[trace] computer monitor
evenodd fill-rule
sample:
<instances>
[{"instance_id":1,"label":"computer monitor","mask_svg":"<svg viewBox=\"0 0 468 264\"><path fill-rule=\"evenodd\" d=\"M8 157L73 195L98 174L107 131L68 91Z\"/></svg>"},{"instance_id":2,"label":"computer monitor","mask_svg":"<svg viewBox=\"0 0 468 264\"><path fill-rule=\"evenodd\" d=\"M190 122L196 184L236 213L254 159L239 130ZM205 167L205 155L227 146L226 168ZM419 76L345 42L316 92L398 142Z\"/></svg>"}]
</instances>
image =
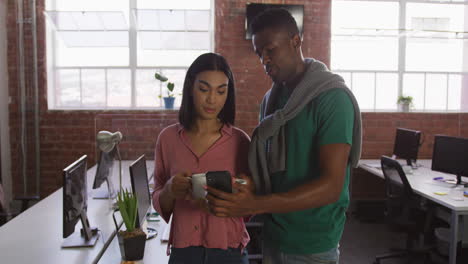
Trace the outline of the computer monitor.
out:
<instances>
[{"instance_id":1,"label":"computer monitor","mask_svg":"<svg viewBox=\"0 0 468 264\"><path fill-rule=\"evenodd\" d=\"M432 160L432 170L447 173L454 174L457 176L457 180L456 184L466 184L461 181L461 176L468 176L468 138L453 137L441 135L437 135L435 136Z\"/></svg>"},{"instance_id":2,"label":"computer monitor","mask_svg":"<svg viewBox=\"0 0 468 264\"><path fill-rule=\"evenodd\" d=\"M93 198L98 199L105 199L110 198L112 199L116 197L116 192L113 184L112 179L113 166L117 151L116 146L109 152L100 151L100 156L97 165L96 173L94 178L93 189L98 189L93 191ZM107 190L103 188L100 188L103 182L107 182Z\"/></svg>"},{"instance_id":3,"label":"computer monitor","mask_svg":"<svg viewBox=\"0 0 468 264\"><path fill-rule=\"evenodd\" d=\"M89 224L86 212L87 210L87 180L86 176L87 168L87 156L84 155L63 170L63 236L64 240L61 246L66 248L71 247L90 247L94 246L98 238L98 234L93 232ZM82 228L81 232L75 232L75 226L80 219L82 224Z\"/></svg>"},{"instance_id":4,"label":"computer monitor","mask_svg":"<svg viewBox=\"0 0 468 264\"><path fill-rule=\"evenodd\" d=\"M280 4L274 4L252 3L248 3L246 7L246 13L245 26L246 34L245 39L252 39L252 35L251 24L252 20L259 14L264 11L268 9L277 8L282 8L287 10L294 18L298 27L300 34L302 37L303 29L304 5Z\"/></svg>"},{"instance_id":5,"label":"computer monitor","mask_svg":"<svg viewBox=\"0 0 468 264\"><path fill-rule=\"evenodd\" d=\"M137 198L138 206L137 215L137 227L143 227L145 222L147 213L151 206L151 196L149 188L145 155L142 155L134 162L130 166L130 171L132 190ZM157 231L154 229L147 226L145 232L147 235L147 239L151 238L157 235Z\"/></svg>"},{"instance_id":6,"label":"computer monitor","mask_svg":"<svg viewBox=\"0 0 468 264\"><path fill-rule=\"evenodd\" d=\"M420 145L421 132L414 130L402 128L397 128L393 152L393 154L396 158L405 159L408 165L416 169L416 162Z\"/></svg>"}]
</instances>

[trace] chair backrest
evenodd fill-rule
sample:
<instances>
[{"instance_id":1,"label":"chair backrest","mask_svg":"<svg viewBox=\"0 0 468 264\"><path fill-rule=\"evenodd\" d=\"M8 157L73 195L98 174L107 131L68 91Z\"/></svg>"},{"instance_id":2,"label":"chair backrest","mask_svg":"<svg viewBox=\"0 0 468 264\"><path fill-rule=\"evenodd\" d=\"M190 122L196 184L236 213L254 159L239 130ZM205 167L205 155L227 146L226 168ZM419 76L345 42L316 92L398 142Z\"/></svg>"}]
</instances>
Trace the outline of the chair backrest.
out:
<instances>
[{"instance_id":1,"label":"chair backrest","mask_svg":"<svg viewBox=\"0 0 468 264\"><path fill-rule=\"evenodd\" d=\"M381 166L384 176L385 180L385 184L387 203L387 213L389 217L395 216L403 213L402 209L408 205L413 195L413 190L399 162L391 158L386 156L381 156Z\"/></svg>"}]
</instances>

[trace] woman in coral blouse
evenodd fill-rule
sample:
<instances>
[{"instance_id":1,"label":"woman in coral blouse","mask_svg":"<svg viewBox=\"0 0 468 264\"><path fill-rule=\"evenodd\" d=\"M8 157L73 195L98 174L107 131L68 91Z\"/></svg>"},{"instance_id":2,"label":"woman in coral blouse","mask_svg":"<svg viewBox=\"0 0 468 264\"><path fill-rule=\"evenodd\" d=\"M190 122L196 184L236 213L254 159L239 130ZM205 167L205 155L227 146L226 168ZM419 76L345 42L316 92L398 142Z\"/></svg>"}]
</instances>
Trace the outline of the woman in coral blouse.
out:
<instances>
[{"instance_id":1,"label":"woman in coral blouse","mask_svg":"<svg viewBox=\"0 0 468 264\"><path fill-rule=\"evenodd\" d=\"M169 239L170 255L169 264L249 263L242 252L250 239L242 217L233 218L217 217L211 214L203 200L192 200L191 195L191 183L190 178L192 174L210 171L228 171L233 175L248 175L247 153L250 140L247 134L234 126L235 112L235 91L233 75L227 62L222 56L214 53L207 53L198 57L188 69L184 83L182 101L179 113L179 123L166 127L160 134L157 140L155 152L155 190L153 194L153 205L167 223L172 215L172 222Z\"/></svg>"}]
</instances>

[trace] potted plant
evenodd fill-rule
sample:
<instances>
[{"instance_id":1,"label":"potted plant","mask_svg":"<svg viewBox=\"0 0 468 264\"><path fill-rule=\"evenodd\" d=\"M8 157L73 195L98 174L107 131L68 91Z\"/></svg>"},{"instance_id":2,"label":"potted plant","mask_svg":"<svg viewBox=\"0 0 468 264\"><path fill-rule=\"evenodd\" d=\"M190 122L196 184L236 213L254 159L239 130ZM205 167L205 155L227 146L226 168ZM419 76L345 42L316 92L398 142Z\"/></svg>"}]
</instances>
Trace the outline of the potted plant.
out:
<instances>
[{"instance_id":1,"label":"potted plant","mask_svg":"<svg viewBox=\"0 0 468 264\"><path fill-rule=\"evenodd\" d=\"M401 95L400 97L399 95L397 102L399 111L405 112L409 112L410 107L412 106L413 98L412 96L405 96Z\"/></svg>"},{"instance_id":2,"label":"potted plant","mask_svg":"<svg viewBox=\"0 0 468 264\"><path fill-rule=\"evenodd\" d=\"M163 97L165 106L165 109L173 109L174 105L174 101L175 99L173 91L175 86L173 82L168 82L166 88L167 86L167 97ZM155 79L156 79L164 83L164 82L168 81L168 78L158 73L155 73ZM159 96L160 98L162 97L160 96Z\"/></svg>"},{"instance_id":3,"label":"potted plant","mask_svg":"<svg viewBox=\"0 0 468 264\"><path fill-rule=\"evenodd\" d=\"M118 208L114 211L113 217L118 233L117 233L122 259L126 261L143 260L146 240L146 235L140 228L136 228L137 214L138 205L136 196L131 192L125 189L126 190L120 190L117 197L117 204ZM120 232L114 215L119 210L127 230Z\"/></svg>"}]
</instances>

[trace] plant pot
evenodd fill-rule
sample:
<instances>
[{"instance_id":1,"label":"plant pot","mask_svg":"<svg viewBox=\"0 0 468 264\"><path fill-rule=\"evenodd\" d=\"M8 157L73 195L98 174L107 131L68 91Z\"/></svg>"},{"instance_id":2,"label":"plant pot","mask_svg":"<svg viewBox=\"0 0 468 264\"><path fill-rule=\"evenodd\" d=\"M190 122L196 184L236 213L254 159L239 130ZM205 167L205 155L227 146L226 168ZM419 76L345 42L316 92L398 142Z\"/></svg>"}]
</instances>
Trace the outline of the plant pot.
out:
<instances>
[{"instance_id":1,"label":"plant pot","mask_svg":"<svg viewBox=\"0 0 468 264\"><path fill-rule=\"evenodd\" d=\"M404 104L400 103L399 105L398 103L398 110L401 112L409 112L410 106L410 104Z\"/></svg>"},{"instance_id":2,"label":"plant pot","mask_svg":"<svg viewBox=\"0 0 468 264\"><path fill-rule=\"evenodd\" d=\"M175 97L163 97L164 101L165 109L173 109L174 107L174 105Z\"/></svg>"},{"instance_id":3,"label":"plant pot","mask_svg":"<svg viewBox=\"0 0 468 264\"><path fill-rule=\"evenodd\" d=\"M119 211L119 209L115 209L112 216L114 223L116 227L118 240L122 258L123 260L128 261L140 260L143 259L144 255L146 240L146 235L140 228L136 228L131 232L123 231L119 231L119 226L115 217L115 213Z\"/></svg>"},{"instance_id":4,"label":"plant pot","mask_svg":"<svg viewBox=\"0 0 468 264\"><path fill-rule=\"evenodd\" d=\"M126 261L132 261L139 260L143 259L144 255L146 239L146 234L140 229L136 229L131 232L121 231L117 233L119 243L119 247L121 252L122 259Z\"/></svg>"}]
</instances>

